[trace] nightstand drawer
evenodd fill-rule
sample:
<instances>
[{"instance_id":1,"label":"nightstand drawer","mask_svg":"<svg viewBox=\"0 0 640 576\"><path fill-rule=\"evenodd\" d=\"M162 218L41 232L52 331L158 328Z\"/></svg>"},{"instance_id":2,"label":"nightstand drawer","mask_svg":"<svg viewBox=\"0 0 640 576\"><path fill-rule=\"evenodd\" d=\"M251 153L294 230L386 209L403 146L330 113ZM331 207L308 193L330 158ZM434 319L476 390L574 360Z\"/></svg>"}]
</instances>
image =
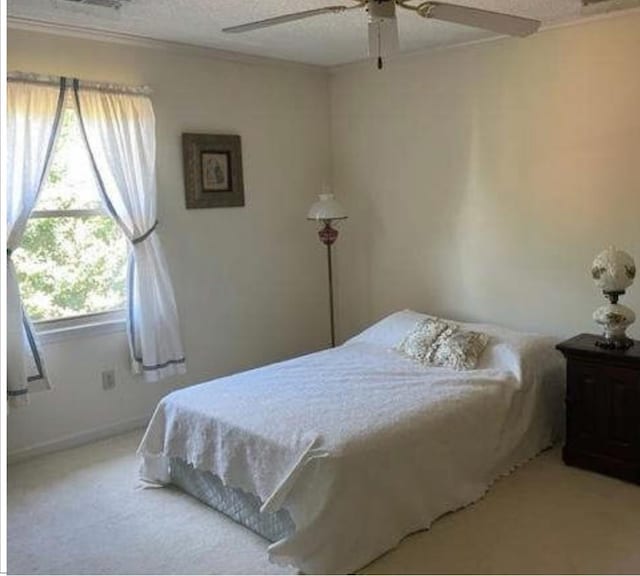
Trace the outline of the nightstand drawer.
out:
<instances>
[{"instance_id":1,"label":"nightstand drawer","mask_svg":"<svg viewBox=\"0 0 640 576\"><path fill-rule=\"evenodd\" d=\"M567 363L567 383L566 398L567 420L567 441L576 445L587 444L592 450L603 435L603 428L606 424L601 417L599 410L606 391L602 390L602 385L599 365L587 362L572 360Z\"/></svg>"},{"instance_id":2,"label":"nightstand drawer","mask_svg":"<svg viewBox=\"0 0 640 576\"><path fill-rule=\"evenodd\" d=\"M603 386L607 388L607 393L603 395L604 431L607 453L617 458L628 459L637 458L640 462L640 371L617 367L609 367L601 376Z\"/></svg>"},{"instance_id":3,"label":"nightstand drawer","mask_svg":"<svg viewBox=\"0 0 640 576\"><path fill-rule=\"evenodd\" d=\"M586 361L570 359L567 368L567 441L573 448L620 459L633 459L640 458L640 371L623 367L605 366Z\"/></svg>"}]
</instances>

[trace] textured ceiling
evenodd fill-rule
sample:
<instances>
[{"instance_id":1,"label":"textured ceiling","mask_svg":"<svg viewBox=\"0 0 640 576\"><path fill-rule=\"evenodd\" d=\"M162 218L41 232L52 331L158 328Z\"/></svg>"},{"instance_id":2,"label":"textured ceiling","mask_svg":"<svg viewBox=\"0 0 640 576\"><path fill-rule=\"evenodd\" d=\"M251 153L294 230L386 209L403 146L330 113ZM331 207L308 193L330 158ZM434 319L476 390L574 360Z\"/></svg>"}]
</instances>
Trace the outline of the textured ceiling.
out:
<instances>
[{"instance_id":1,"label":"textured ceiling","mask_svg":"<svg viewBox=\"0 0 640 576\"><path fill-rule=\"evenodd\" d=\"M328 66L350 62L367 57L367 17L364 10L354 10L339 14L330 14L242 34L226 34L220 31L224 27L292 12L338 4L352 5L353 0L132 0L119 10L77 5L65 0L8 0L8 17L87 28L228 50L242 53ZM540 19L544 25L577 20L587 14L640 5L640 0L613 0L595 5L585 10L580 0L447 0L453 3ZM409 11L398 9L398 20L401 50L406 52L488 38L496 34L468 27L423 19Z\"/></svg>"}]
</instances>

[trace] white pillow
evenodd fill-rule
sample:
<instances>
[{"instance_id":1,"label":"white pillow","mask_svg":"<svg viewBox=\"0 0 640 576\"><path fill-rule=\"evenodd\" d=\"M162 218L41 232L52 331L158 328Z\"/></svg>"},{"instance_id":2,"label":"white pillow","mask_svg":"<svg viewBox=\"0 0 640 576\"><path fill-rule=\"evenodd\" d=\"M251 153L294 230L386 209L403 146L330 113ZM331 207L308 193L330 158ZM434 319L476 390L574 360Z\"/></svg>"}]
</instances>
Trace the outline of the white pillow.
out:
<instances>
[{"instance_id":1,"label":"white pillow","mask_svg":"<svg viewBox=\"0 0 640 576\"><path fill-rule=\"evenodd\" d=\"M429 316L407 309L394 313L384 318L345 342L345 344L358 343L365 343L377 345L387 348L393 348L397 346L407 334L418 322L427 318Z\"/></svg>"}]
</instances>

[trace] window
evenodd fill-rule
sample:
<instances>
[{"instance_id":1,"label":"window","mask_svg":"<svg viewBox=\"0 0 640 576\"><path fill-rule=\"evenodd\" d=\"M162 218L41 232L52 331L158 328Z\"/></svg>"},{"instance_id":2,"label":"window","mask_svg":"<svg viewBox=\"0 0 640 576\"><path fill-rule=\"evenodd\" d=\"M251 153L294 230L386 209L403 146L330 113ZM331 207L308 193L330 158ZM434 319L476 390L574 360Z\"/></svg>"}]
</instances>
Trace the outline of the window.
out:
<instances>
[{"instance_id":1,"label":"window","mask_svg":"<svg viewBox=\"0 0 640 576\"><path fill-rule=\"evenodd\" d=\"M128 254L128 244L118 225L102 208L97 185L82 136L76 111L69 102L63 113L60 130L55 146L47 180L29 220L20 246L13 255L24 306L31 319L37 322L65 319L123 309L126 297L126 266Z\"/></svg>"}]
</instances>

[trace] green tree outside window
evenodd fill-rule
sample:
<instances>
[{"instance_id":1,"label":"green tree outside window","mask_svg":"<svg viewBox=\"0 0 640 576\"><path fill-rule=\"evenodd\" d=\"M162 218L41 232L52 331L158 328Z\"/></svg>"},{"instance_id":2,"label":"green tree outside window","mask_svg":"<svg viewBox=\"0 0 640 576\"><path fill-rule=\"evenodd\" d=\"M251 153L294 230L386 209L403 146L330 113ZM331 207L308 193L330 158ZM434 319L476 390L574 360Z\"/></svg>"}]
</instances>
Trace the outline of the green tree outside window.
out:
<instances>
[{"instance_id":1,"label":"green tree outside window","mask_svg":"<svg viewBox=\"0 0 640 576\"><path fill-rule=\"evenodd\" d=\"M47 180L26 228L21 244L13 256L25 308L33 321L53 320L120 309L124 307L126 295L126 265L128 254L127 242L115 221L102 208L98 190L81 134L76 111L69 105L64 112Z\"/></svg>"}]
</instances>

